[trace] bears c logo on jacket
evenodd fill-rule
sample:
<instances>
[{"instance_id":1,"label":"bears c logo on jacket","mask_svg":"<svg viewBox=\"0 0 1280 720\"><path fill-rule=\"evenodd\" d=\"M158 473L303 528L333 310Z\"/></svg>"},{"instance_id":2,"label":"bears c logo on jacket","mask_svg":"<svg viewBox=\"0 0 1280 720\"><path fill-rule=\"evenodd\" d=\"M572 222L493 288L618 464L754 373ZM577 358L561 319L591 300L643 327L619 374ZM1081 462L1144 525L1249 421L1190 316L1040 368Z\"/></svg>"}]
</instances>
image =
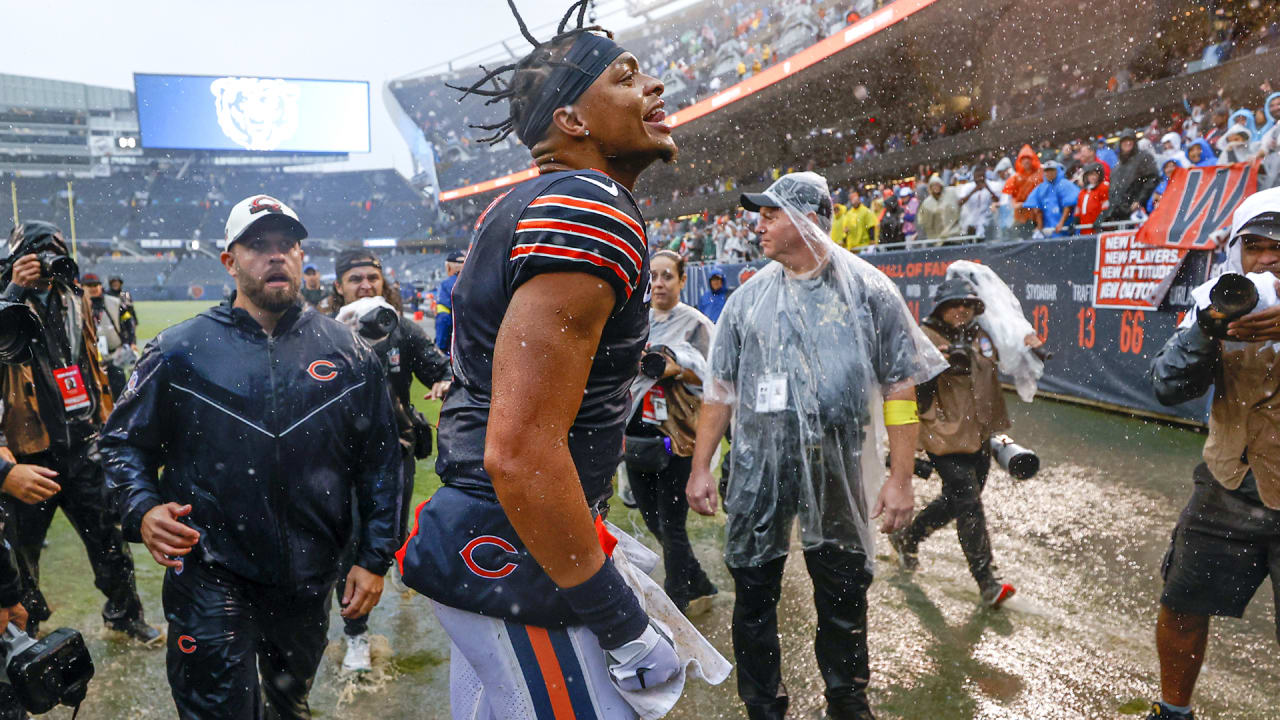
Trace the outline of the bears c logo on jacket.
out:
<instances>
[{"instance_id":1,"label":"bears c logo on jacket","mask_svg":"<svg viewBox=\"0 0 1280 720\"><path fill-rule=\"evenodd\" d=\"M337 374L335 364L326 360L318 360L311 363L307 369L307 373L315 379L322 382L326 382L335 378Z\"/></svg>"}]
</instances>

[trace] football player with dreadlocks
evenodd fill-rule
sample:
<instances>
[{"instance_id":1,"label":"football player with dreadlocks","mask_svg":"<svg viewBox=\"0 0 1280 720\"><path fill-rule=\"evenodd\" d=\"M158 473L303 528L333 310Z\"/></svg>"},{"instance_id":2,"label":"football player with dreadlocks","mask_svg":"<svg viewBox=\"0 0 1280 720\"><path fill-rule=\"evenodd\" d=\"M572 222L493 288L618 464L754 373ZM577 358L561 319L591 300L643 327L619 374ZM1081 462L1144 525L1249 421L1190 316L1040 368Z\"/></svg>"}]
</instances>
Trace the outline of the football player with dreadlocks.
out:
<instances>
[{"instance_id":1,"label":"football player with dreadlocks","mask_svg":"<svg viewBox=\"0 0 1280 720\"><path fill-rule=\"evenodd\" d=\"M433 599L437 616L452 639L451 696L454 718L631 718L636 716L618 692L655 687L678 675L680 664L670 639L648 616L610 558L614 542L602 522L629 412L629 389L647 338L650 275L643 218L630 192L641 172L656 160L673 161L677 151L664 118L661 81L640 72L637 60L599 27L582 27L589 0L574 2L550 41L537 42L508 0L532 52L518 62L492 71L462 92L509 102L509 118L485 127L494 143L514 132L530 150L541 174L499 197L480 218L468 258L453 292L455 381L440 414L438 471L445 485L416 512L416 526L399 556L405 583Z\"/></svg>"}]
</instances>

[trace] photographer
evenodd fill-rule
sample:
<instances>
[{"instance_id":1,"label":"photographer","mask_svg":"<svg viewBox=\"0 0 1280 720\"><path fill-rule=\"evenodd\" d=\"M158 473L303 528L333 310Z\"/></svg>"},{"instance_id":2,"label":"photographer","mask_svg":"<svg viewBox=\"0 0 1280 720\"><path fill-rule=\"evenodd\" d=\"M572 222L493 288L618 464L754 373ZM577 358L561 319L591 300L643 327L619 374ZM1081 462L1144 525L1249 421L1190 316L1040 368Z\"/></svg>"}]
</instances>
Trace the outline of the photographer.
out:
<instances>
[{"instance_id":1,"label":"photographer","mask_svg":"<svg viewBox=\"0 0 1280 720\"><path fill-rule=\"evenodd\" d=\"M127 369L136 359L136 340L132 326L126 326L127 314L120 299L104 293L100 279L96 274L86 273L81 279L81 284L90 300L98 338L99 361L104 366L113 400L118 398L125 387Z\"/></svg>"},{"instance_id":2,"label":"photographer","mask_svg":"<svg viewBox=\"0 0 1280 720\"><path fill-rule=\"evenodd\" d=\"M647 528L662 544L665 570L665 591L682 611L692 616L710 609L712 596L719 592L699 564L693 552L686 529L688 506L685 490L690 473L698 413L701 406L701 384L707 368L706 360L714 327L704 314L678 300L686 278L684 258L670 250L657 251L650 260L651 292L649 347L641 362L641 373L631 385L632 413L626 432L625 460L632 491Z\"/></svg>"},{"instance_id":3,"label":"photographer","mask_svg":"<svg viewBox=\"0 0 1280 720\"><path fill-rule=\"evenodd\" d=\"M286 204L259 194L240 201L230 210L221 260L238 289L231 299L163 332L149 344L99 443L129 540L143 542L155 561L166 568L163 591L170 632L167 659L169 684L180 718L263 718L285 718L310 718L307 696L325 648L331 601L340 555L353 535L358 537L356 561L343 582L342 617L363 617L379 602L400 527L401 483L392 409L383 369L371 350L346 327L302 306L300 287L305 228Z\"/></svg>"},{"instance_id":4,"label":"photographer","mask_svg":"<svg viewBox=\"0 0 1280 720\"><path fill-rule=\"evenodd\" d=\"M911 572L918 568L917 549L920 542L955 519L958 538L985 604L997 607L1017 591L1012 585L1000 582L994 567L981 496L991 464L990 436L1010 427L998 374L998 358L993 341L978 325L975 318L984 312L984 304L969 281L952 277L937 287L934 310L921 322L925 333L949 361L950 367L942 374L918 387L922 444L942 480L942 492L904 529L890 535L902 568ZM1026 343L1039 344L1039 339L1029 336Z\"/></svg>"},{"instance_id":5,"label":"photographer","mask_svg":"<svg viewBox=\"0 0 1280 720\"><path fill-rule=\"evenodd\" d=\"M1189 401L1213 391L1208 433L1201 463L1194 470L1191 498L1179 518L1162 570L1164 579L1156 635L1160 663L1162 700L1153 707L1149 720L1191 719L1192 692L1204 660L1211 616L1240 617L1267 576L1280 599L1280 439L1275 430L1280 421L1280 369L1274 344L1280 340L1280 305L1258 310L1230 322L1224 335L1212 325L1216 308L1198 304L1154 359L1151 374L1156 397L1167 406ZM1249 196L1234 213L1227 248L1228 273L1267 273L1280 279L1280 187ZM1280 639L1280 615L1275 619Z\"/></svg>"},{"instance_id":6,"label":"photographer","mask_svg":"<svg viewBox=\"0 0 1280 720\"><path fill-rule=\"evenodd\" d=\"M413 406L410 393L414 376L431 390L427 398L441 399L449 387L450 368L448 358L441 352L418 324L401 318L387 336L373 339L363 329L359 333L369 341L387 369L388 380L399 431L403 479L402 522L399 540L402 545L406 537L417 459L429 457L432 452L432 430L427 420ZM384 278L380 258L369 250L345 250L335 260L336 276L329 303L341 317L343 308L365 298L381 298L393 311L399 307L399 297L391 291ZM342 667L348 671L365 672L372 670L368 636L368 615L345 620L344 633L348 644ZM354 547L349 547L343 558L341 570L345 575L354 559Z\"/></svg>"},{"instance_id":7,"label":"photographer","mask_svg":"<svg viewBox=\"0 0 1280 720\"><path fill-rule=\"evenodd\" d=\"M18 570L14 564L9 544L0 539L0 634L8 624L12 623L25 630L28 623L27 612L20 602L23 595L22 584ZM0 683L0 718L28 718L26 712L13 689L8 683Z\"/></svg>"},{"instance_id":8,"label":"photographer","mask_svg":"<svg viewBox=\"0 0 1280 720\"><path fill-rule=\"evenodd\" d=\"M91 446L112 407L105 376L98 362L97 337L91 306L76 283L78 271L69 256L59 228L36 220L14 228L9 237L10 254L0 278L7 286L2 299L26 303L40 319L44 335L31 345L32 359L25 363L6 365L0 376L0 398L4 402L3 433L16 465L1 469L3 500L11 521L5 532L13 544L24 585L24 605L30 613L32 629L50 617L50 609L39 589L39 559L55 510L61 508L85 545L97 588L108 598L102 613L108 627L146 644L158 644L163 635L144 622L142 605L136 592L133 561L106 498L103 471L90 456Z\"/></svg>"},{"instance_id":9,"label":"photographer","mask_svg":"<svg viewBox=\"0 0 1280 720\"><path fill-rule=\"evenodd\" d=\"M120 311L121 331L126 343L130 345L136 345L136 332L138 324L138 316L131 293L123 289L123 279L119 276L113 276L109 278L106 294L119 300L121 307Z\"/></svg>"}]
</instances>

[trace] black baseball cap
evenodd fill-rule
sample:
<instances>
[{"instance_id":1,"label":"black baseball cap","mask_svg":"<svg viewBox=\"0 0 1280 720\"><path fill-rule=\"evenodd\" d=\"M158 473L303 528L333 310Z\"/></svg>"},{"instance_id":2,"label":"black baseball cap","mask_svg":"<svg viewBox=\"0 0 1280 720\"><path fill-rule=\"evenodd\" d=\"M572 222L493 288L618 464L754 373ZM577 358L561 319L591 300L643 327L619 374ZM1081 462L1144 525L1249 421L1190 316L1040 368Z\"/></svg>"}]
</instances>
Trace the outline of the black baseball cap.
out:
<instances>
[{"instance_id":1,"label":"black baseball cap","mask_svg":"<svg viewBox=\"0 0 1280 720\"><path fill-rule=\"evenodd\" d=\"M455 263L464 263L466 256L466 252L461 250L449 251L445 258L446 262Z\"/></svg>"}]
</instances>

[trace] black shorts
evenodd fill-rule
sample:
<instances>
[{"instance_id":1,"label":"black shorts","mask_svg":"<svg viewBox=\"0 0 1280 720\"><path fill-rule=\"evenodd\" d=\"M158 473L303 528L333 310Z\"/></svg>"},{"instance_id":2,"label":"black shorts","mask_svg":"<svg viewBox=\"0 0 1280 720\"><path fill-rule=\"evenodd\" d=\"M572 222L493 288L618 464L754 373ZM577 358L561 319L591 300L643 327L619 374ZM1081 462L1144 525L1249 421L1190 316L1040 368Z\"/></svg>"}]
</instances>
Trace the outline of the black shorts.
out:
<instances>
[{"instance_id":1,"label":"black shorts","mask_svg":"<svg viewBox=\"0 0 1280 720\"><path fill-rule=\"evenodd\" d=\"M1272 510L1230 492L1213 479L1206 466L1201 464L1194 473L1194 491L1175 528L1170 548L1165 557L1162 570L1165 583L1160 603L1171 610L1194 615L1240 617L1265 579L1270 575L1273 592L1280 607L1280 511ZM1280 620L1277 616L1277 632L1280 637Z\"/></svg>"}]
</instances>

